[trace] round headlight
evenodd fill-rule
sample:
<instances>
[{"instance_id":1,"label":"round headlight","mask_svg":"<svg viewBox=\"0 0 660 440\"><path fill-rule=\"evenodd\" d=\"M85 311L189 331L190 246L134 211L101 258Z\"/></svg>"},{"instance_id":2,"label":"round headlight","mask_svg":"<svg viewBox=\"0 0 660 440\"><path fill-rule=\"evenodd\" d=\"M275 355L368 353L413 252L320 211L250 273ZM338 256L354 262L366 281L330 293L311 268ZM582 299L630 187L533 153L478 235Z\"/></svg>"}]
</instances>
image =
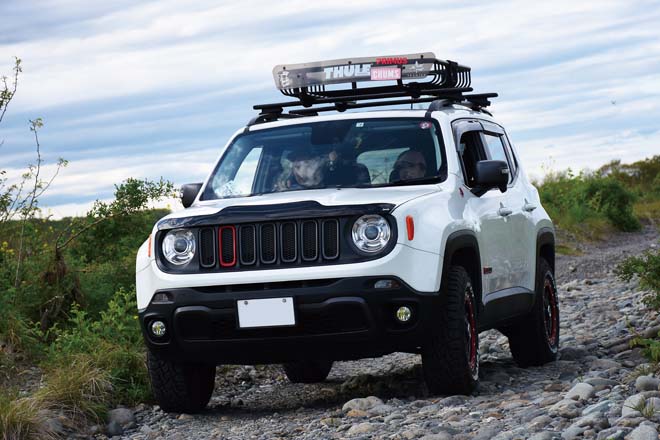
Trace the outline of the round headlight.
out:
<instances>
[{"instance_id":1,"label":"round headlight","mask_svg":"<svg viewBox=\"0 0 660 440\"><path fill-rule=\"evenodd\" d=\"M164 256L171 263L177 265L182 265L188 263L193 257L195 253L196 247L195 239L193 234L190 230L184 229L178 229L168 232L163 241L162 247Z\"/></svg>"},{"instance_id":2,"label":"round headlight","mask_svg":"<svg viewBox=\"0 0 660 440\"><path fill-rule=\"evenodd\" d=\"M391 236L391 229L386 219L379 215L364 215L356 220L352 229L352 239L357 248L363 252L372 253L378 252L385 248Z\"/></svg>"}]
</instances>

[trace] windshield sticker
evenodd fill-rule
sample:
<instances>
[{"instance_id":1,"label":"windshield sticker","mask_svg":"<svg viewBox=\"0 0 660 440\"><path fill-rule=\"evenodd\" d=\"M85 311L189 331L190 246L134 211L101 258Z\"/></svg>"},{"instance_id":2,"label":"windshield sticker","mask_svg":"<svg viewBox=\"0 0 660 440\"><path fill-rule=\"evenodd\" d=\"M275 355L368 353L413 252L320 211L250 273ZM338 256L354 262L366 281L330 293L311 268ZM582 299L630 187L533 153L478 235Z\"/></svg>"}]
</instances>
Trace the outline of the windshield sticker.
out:
<instances>
[{"instance_id":1,"label":"windshield sticker","mask_svg":"<svg viewBox=\"0 0 660 440\"><path fill-rule=\"evenodd\" d=\"M223 184L219 189L215 191L218 196L222 198L227 198L235 196L240 195L240 192L237 187L233 180L232 180Z\"/></svg>"},{"instance_id":2,"label":"windshield sticker","mask_svg":"<svg viewBox=\"0 0 660 440\"><path fill-rule=\"evenodd\" d=\"M432 125L432 123L427 121L422 121L424 122L420 122L419 125L420 129L429 129Z\"/></svg>"},{"instance_id":3,"label":"windshield sticker","mask_svg":"<svg viewBox=\"0 0 660 440\"><path fill-rule=\"evenodd\" d=\"M364 127L364 122L357 122L355 126L357 127L355 128L360 128Z\"/></svg>"}]
</instances>

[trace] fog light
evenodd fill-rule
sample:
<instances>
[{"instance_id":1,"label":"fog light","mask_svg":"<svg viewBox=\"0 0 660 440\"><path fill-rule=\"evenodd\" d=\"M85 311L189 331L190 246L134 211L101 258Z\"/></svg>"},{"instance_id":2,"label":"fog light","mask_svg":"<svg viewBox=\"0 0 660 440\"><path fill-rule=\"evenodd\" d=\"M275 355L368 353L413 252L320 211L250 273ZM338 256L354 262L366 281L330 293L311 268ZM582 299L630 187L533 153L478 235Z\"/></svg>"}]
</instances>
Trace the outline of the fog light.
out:
<instances>
[{"instance_id":1,"label":"fog light","mask_svg":"<svg viewBox=\"0 0 660 440\"><path fill-rule=\"evenodd\" d=\"M157 293L153 296L152 301L152 303L165 303L170 302L169 294L165 293Z\"/></svg>"},{"instance_id":2,"label":"fog light","mask_svg":"<svg viewBox=\"0 0 660 440\"><path fill-rule=\"evenodd\" d=\"M404 306L400 306L396 312L396 316L399 321L404 323L410 320L412 314L411 310L408 307Z\"/></svg>"},{"instance_id":3,"label":"fog light","mask_svg":"<svg viewBox=\"0 0 660 440\"><path fill-rule=\"evenodd\" d=\"M374 283L374 288L379 289L389 289L398 288L401 286L400 285L397 281L388 279L381 279L383 280L379 280Z\"/></svg>"},{"instance_id":4,"label":"fog light","mask_svg":"<svg viewBox=\"0 0 660 440\"><path fill-rule=\"evenodd\" d=\"M166 333L166 327L164 323L164 322L158 320L151 322L150 329L153 335L157 337L161 337L165 335Z\"/></svg>"}]
</instances>

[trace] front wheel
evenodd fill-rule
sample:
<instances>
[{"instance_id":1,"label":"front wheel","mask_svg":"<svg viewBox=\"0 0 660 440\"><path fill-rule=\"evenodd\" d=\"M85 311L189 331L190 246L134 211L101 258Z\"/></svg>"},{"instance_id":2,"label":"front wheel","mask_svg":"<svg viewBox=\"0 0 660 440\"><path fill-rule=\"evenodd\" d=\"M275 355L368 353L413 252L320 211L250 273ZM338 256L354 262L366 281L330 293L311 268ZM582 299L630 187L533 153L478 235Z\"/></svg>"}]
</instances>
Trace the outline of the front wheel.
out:
<instances>
[{"instance_id":1,"label":"front wheel","mask_svg":"<svg viewBox=\"0 0 660 440\"><path fill-rule=\"evenodd\" d=\"M443 288L441 292L441 301L437 325L434 327L428 340L422 348L422 357L424 380L432 394L471 394L478 386L479 354L478 332L476 322L476 302L471 280L466 270L460 266L451 266L443 280Z\"/></svg>"},{"instance_id":2,"label":"front wheel","mask_svg":"<svg viewBox=\"0 0 660 440\"><path fill-rule=\"evenodd\" d=\"M511 351L514 359L520 367L537 366L556 360L559 342L559 311L558 298L553 271L546 259L540 259L537 270L535 302L531 312L518 323L506 329L505 333L508 337Z\"/></svg>"},{"instance_id":3,"label":"front wheel","mask_svg":"<svg viewBox=\"0 0 660 440\"><path fill-rule=\"evenodd\" d=\"M147 364L153 393L161 408L166 412L189 413L196 413L205 408L211 397L214 387L216 369L214 365L177 363L162 359L148 351L147 356Z\"/></svg>"}]
</instances>

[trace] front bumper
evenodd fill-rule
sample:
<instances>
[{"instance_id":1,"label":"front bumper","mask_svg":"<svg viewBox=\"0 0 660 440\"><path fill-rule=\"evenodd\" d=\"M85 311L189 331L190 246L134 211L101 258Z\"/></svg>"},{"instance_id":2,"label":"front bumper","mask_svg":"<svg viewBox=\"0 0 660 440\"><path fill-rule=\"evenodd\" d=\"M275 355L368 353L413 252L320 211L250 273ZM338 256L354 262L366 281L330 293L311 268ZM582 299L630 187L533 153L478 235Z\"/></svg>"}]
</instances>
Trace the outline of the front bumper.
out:
<instances>
[{"instance_id":1,"label":"front bumper","mask_svg":"<svg viewBox=\"0 0 660 440\"><path fill-rule=\"evenodd\" d=\"M277 363L308 359L344 360L379 356L397 351L418 351L438 315L439 299L437 294L417 292L398 279L390 277L398 282L399 287L387 289L374 289L374 281L388 277L355 277L338 279L228 286L165 289L155 292L168 294L168 302L149 304L139 315L145 341L150 351L164 358L178 361L235 364ZM252 329L242 329L238 327L236 302L242 299L293 297L296 326ZM165 321L168 331L164 337L156 338L146 328L155 319ZM395 312L403 304L412 310L412 318L406 323L397 322Z\"/></svg>"}]
</instances>

